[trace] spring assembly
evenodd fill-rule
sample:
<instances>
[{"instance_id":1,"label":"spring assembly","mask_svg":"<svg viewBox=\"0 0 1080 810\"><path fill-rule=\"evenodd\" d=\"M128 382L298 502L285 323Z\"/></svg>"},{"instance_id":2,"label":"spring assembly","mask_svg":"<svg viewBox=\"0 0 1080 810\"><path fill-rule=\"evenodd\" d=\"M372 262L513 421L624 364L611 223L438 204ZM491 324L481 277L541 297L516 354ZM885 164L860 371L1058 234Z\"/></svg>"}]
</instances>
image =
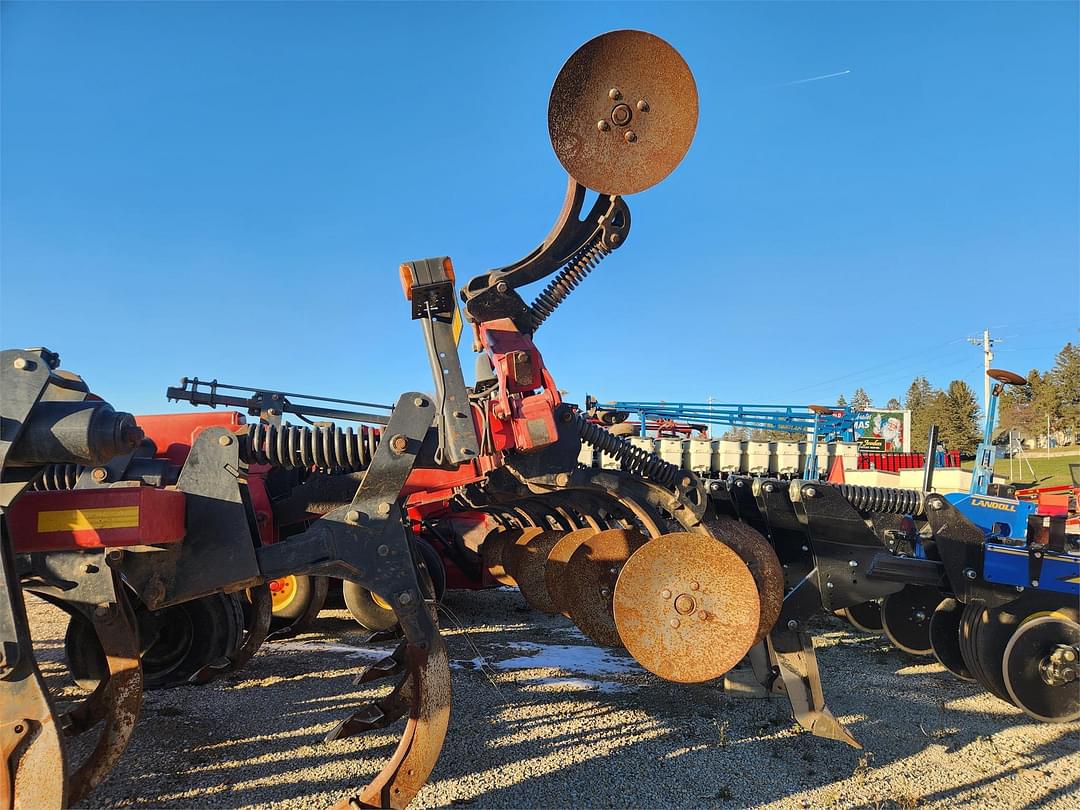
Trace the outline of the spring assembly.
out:
<instances>
[{"instance_id":1,"label":"spring assembly","mask_svg":"<svg viewBox=\"0 0 1080 810\"><path fill-rule=\"evenodd\" d=\"M71 464L50 464L45 466L39 478L32 484L31 489L37 491L57 491L74 489L79 477L86 469L83 465Z\"/></svg>"},{"instance_id":2,"label":"spring assembly","mask_svg":"<svg viewBox=\"0 0 1080 810\"><path fill-rule=\"evenodd\" d=\"M882 514L893 514L919 516L925 513L925 494L917 490L844 484L836 484L835 486L849 503L857 510Z\"/></svg>"},{"instance_id":3,"label":"spring assembly","mask_svg":"<svg viewBox=\"0 0 1080 810\"><path fill-rule=\"evenodd\" d=\"M601 241L597 240L574 255L563 270L551 281L537 297L531 306L531 310L534 329L537 329L587 276L610 252Z\"/></svg>"},{"instance_id":4,"label":"spring assembly","mask_svg":"<svg viewBox=\"0 0 1080 810\"><path fill-rule=\"evenodd\" d=\"M589 422L583 414L577 413L572 415L574 424L582 440L603 452L617 459L625 470L633 474L642 476L665 486L672 486L680 471L678 467L661 459L654 454L635 446L625 439L614 435L599 425Z\"/></svg>"},{"instance_id":5,"label":"spring assembly","mask_svg":"<svg viewBox=\"0 0 1080 810\"><path fill-rule=\"evenodd\" d=\"M354 472L368 468L379 442L381 431L361 425L358 432L350 428L343 430L335 426L315 427L259 423L249 425L246 439L241 446L242 457L247 463L269 464L277 467L315 469L327 472Z\"/></svg>"}]
</instances>

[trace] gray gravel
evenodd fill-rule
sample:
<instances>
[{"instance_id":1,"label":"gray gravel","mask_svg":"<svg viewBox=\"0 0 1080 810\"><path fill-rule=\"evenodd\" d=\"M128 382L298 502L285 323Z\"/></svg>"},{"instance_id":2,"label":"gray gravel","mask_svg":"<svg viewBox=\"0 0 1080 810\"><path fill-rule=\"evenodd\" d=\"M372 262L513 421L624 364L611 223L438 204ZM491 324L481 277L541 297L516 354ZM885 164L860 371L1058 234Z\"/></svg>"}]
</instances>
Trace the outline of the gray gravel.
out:
<instances>
[{"instance_id":1,"label":"gray gravel","mask_svg":"<svg viewBox=\"0 0 1080 810\"><path fill-rule=\"evenodd\" d=\"M454 667L454 702L450 733L432 779L415 800L415 807L891 807L972 806L1074 808L1080 803L1080 723L1043 726L936 665L904 655L880 639L856 634L837 620L823 619L815 633L829 705L864 744L862 752L800 732L782 700L732 700L714 686L680 686L656 679L619 652L594 648L568 621L528 610L514 591L448 593L447 606L466 629L444 625ZM320 740L340 718L379 690L351 684L356 670L390 650L390 645L370 646L344 610L329 610L320 618L316 631L287 642L266 645L243 671L211 685L148 693L137 734L119 766L83 807L324 807L372 776L396 742L396 735L378 734L328 744ZM59 688L64 677L59 661L64 622L57 610L37 602L30 608L51 682Z\"/></svg>"}]
</instances>

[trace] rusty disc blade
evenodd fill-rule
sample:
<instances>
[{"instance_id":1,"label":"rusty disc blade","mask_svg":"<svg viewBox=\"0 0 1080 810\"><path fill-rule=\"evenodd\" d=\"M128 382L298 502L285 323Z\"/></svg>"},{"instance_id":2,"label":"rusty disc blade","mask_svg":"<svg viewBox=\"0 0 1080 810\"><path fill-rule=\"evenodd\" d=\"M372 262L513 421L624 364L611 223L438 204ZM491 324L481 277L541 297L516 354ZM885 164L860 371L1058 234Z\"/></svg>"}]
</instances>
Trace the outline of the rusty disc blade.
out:
<instances>
[{"instance_id":1,"label":"rusty disc blade","mask_svg":"<svg viewBox=\"0 0 1080 810\"><path fill-rule=\"evenodd\" d=\"M516 583L506 570L503 563L503 554L507 545L514 542L520 536L522 529L514 527L501 527L489 533L485 538L480 550L482 562L485 569L493 579L503 585L514 586Z\"/></svg>"},{"instance_id":2,"label":"rusty disc blade","mask_svg":"<svg viewBox=\"0 0 1080 810\"><path fill-rule=\"evenodd\" d=\"M548 592L545 574L548 555L558 542L569 533L564 530L548 530L536 535L520 549L516 556L516 562L513 573L523 597L530 606L539 611L554 615L560 612Z\"/></svg>"},{"instance_id":3,"label":"rusty disc blade","mask_svg":"<svg viewBox=\"0 0 1080 810\"><path fill-rule=\"evenodd\" d=\"M600 646L618 647L622 645L612 611L612 603L616 580L623 566L633 553L648 541L638 531L622 529L607 529L587 538L573 553L564 570L562 590L569 610L571 620L591 639Z\"/></svg>"},{"instance_id":4,"label":"rusty disc blade","mask_svg":"<svg viewBox=\"0 0 1080 810\"><path fill-rule=\"evenodd\" d=\"M614 593L614 619L624 646L643 667L670 681L696 683L718 678L738 663L754 644L760 617L760 601L753 575L738 554L726 545L704 535L686 532L662 535L639 548L623 566Z\"/></svg>"},{"instance_id":5,"label":"rusty disc blade","mask_svg":"<svg viewBox=\"0 0 1080 810\"><path fill-rule=\"evenodd\" d=\"M779 617L784 595L784 576L782 566L774 550L765 537L750 526L725 516L717 516L706 523L707 528L719 540L734 550L748 566L758 588L760 603L760 617L754 643L762 640L771 630Z\"/></svg>"},{"instance_id":6,"label":"rusty disc blade","mask_svg":"<svg viewBox=\"0 0 1080 810\"><path fill-rule=\"evenodd\" d=\"M567 533L553 546L547 557L545 564L544 579L548 594L557 612L561 613L569 618L570 614L567 599L563 592L563 587L566 581L565 576L565 570L568 563L575 550L588 538L599 531L591 528L586 528Z\"/></svg>"},{"instance_id":7,"label":"rusty disc blade","mask_svg":"<svg viewBox=\"0 0 1080 810\"><path fill-rule=\"evenodd\" d=\"M502 555L502 565L507 575L513 579L514 583L518 585L518 570L519 562L523 552L536 538L545 533L546 529L539 527L528 527L520 530L520 534L507 540L503 546Z\"/></svg>"},{"instance_id":8,"label":"rusty disc blade","mask_svg":"<svg viewBox=\"0 0 1080 810\"><path fill-rule=\"evenodd\" d=\"M579 183L602 194L623 195L639 192L663 180L681 161L693 140L698 116L698 96L693 74L679 53L665 41L649 33L635 30L617 30L599 36L583 44L564 64L551 90L548 112L549 134L557 157L569 174Z\"/></svg>"}]
</instances>

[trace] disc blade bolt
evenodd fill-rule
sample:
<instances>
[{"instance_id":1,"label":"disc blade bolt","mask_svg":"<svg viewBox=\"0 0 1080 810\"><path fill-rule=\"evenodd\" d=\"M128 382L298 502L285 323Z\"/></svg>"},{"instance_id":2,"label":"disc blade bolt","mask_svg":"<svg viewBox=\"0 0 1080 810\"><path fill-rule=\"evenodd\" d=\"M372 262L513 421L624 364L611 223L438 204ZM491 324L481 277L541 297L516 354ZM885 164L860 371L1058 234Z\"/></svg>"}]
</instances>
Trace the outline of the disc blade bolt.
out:
<instances>
[{"instance_id":1,"label":"disc blade bolt","mask_svg":"<svg viewBox=\"0 0 1080 810\"><path fill-rule=\"evenodd\" d=\"M636 107L639 112L647 112L651 109L648 103L645 99L642 99L637 102Z\"/></svg>"},{"instance_id":2,"label":"disc blade bolt","mask_svg":"<svg viewBox=\"0 0 1080 810\"><path fill-rule=\"evenodd\" d=\"M690 587L691 591L696 591L700 589L700 584L697 581L691 582Z\"/></svg>"},{"instance_id":3,"label":"disc blade bolt","mask_svg":"<svg viewBox=\"0 0 1080 810\"><path fill-rule=\"evenodd\" d=\"M671 591L667 589L662 589L661 594L662 598L666 600L671 598Z\"/></svg>"},{"instance_id":4,"label":"disc blade bolt","mask_svg":"<svg viewBox=\"0 0 1080 810\"><path fill-rule=\"evenodd\" d=\"M604 132L610 130L610 125L607 120L602 119L597 121L597 127L599 131Z\"/></svg>"},{"instance_id":5,"label":"disc blade bolt","mask_svg":"<svg viewBox=\"0 0 1080 810\"><path fill-rule=\"evenodd\" d=\"M609 90L608 96L610 100L614 101L619 100L622 96L620 90L617 88L613 88Z\"/></svg>"},{"instance_id":6,"label":"disc blade bolt","mask_svg":"<svg viewBox=\"0 0 1080 810\"><path fill-rule=\"evenodd\" d=\"M680 625L680 620L676 618L672 618L669 622L669 625L673 628L678 628Z\"/></svg>"},{"instance_id":7,"label":"disc blade bolt","mask_svg":"<svg viewBox=\"0 0 1080 810\"><path fill-rule=\"evenodd\" d=\"M636 132L629 130L624 134L624 140L628 143L634 143L637 139Z\"/></svg>"}]
</instances>

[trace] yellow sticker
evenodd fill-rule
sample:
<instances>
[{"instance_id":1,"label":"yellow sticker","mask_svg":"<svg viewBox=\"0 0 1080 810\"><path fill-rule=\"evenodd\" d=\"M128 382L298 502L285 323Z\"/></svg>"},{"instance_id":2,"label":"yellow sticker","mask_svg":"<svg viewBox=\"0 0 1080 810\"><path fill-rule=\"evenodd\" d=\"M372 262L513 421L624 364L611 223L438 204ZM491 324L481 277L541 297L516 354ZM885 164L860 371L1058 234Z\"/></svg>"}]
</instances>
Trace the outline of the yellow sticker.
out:
<instances>
[{"instance_id":1,"label":"yellow sticker","mask_svg":"<svg viewBox=\"0 0 1080 810\"><path fill-rule=\"evenodd\" d=\"M460 340L463 329L463 323L459 306L455 304L455 308L452 322L452 326L454 341L456 345L460 343Z\"/></svg>"},{"instance_id":2,"label":"yellow sticker","mask_svg":"<svg viewBox=\"0 0 1080 810\"><path fill-rule=\"evenodd\" d=\"M37 531L41 533L88 530L130 528L139 526L139 506L126 506L124 507L94 508L56 511L43 511L38 514Z\"/></svg>"}]
</instances>

